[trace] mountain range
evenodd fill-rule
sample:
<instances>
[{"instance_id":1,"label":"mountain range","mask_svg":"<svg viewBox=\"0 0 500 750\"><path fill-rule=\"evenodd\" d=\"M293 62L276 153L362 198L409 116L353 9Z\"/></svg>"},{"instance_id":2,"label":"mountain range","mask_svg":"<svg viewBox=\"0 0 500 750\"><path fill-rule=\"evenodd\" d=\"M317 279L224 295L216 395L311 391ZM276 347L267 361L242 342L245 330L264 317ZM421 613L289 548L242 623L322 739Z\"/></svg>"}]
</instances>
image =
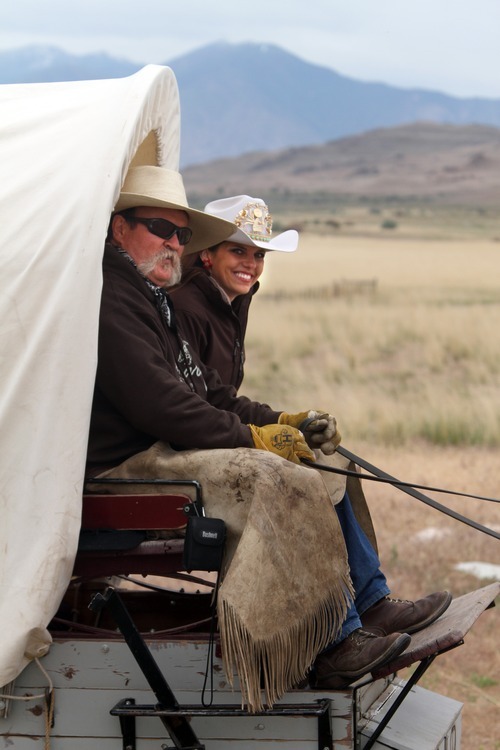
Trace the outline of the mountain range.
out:
<instances>
[{"instance_id":1,"label":"mountain range","mask_svg":"<svg viewBox=\"0 0 500 750\"><path fill-rule=\"evenodd\" d=\"M181 166L197 165L217 159L315 145L352 137L370 131L421 122L461 126L477 124L500 128L500 99L459 98L428 90L399 88L381 83L362 82L342 75L333 70L306 62L276 46L253 43L231 44L220 41L171 60L166 56L165 64L172 68L178 81L181 104ZM111 78L131 75L143 66L104 54L75 56L53 47L32 46L0 53L0 83L23 83Z\"/></svg>"},{"instance_id":2,"label":"mountain range","mask_svg":"<svg viewBox=\"0 0 500 750\"><path fill-rule=\"evenodd\" d=\"M379 128L364 133L330 141L324 144L250 153L187 167L182 172L190 200L201 206L218 196L235 194L301 196L306 200L336 200L340 197L362 199L382 199L392 201L425 201L443 205L489 207L497 211L500 204L500 129L482 125L451 125L435 123L413 123L389 128Z\"/></svg>"}]
</instances>

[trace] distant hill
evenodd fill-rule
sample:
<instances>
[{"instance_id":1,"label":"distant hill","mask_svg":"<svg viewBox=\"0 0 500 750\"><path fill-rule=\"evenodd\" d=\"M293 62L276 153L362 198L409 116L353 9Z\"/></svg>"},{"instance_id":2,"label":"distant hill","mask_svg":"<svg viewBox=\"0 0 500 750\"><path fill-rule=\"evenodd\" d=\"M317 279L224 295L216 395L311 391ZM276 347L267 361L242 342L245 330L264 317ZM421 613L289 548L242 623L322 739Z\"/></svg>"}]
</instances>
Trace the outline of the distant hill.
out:
<instances>
[{"instance_id":1,"label":"distant hill","mask_svg":"<svg viewBox=\"0 0 500 750\"><path fill-rule=\"evenodd\" d=\"M212 199L216 196L245 193L265 197L271 194L312 193L389 198L429 199L446 204L500 206L500 129L481 125L456 126L427 123L415 123L410 125L374 130L364 134L340 139L318 146L301 147L268 152L256 152L231 159L216 160L210 163L189 167L183 170L184 179L189 195Z\"/></svg>"},{"instance_id":2,"label":"distant hill","mask_svg":"<svg viewBox=\"0 0 500 750\"><path fill-rule=\"evenodd\" d=\"M251 43L239 44L217 43L165 62L173 69L179 84L182 117L181 162L183 166L202 163L221 157L231 157L255 151L267 151L316 144L368 131L422 121L460 125L475 123L500 127L500 99L470 98L462 99L431 91L402 89L381 83L365 83L341 75L333 70L308 63L276 46ZM0 83L37 82L122 77L136 72L142 66L125 60L117 60L106 54L75 56L51 47L36 46L0 53Z\"/></svg>"}]
</instances>

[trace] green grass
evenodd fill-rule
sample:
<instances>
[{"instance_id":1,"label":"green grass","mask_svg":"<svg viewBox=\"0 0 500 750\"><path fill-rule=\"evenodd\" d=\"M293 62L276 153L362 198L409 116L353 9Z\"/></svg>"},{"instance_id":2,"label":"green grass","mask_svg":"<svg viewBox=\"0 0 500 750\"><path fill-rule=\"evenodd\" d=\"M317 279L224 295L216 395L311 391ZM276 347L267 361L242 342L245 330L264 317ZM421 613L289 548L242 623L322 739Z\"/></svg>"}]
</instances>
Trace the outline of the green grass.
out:
<instances>
[{"instance_id":1,"label":"green grass","mask_svg":"<svg viewBox=\"0 0 500 750\"><path fill-rule=\"evenodd\" d=\"M471 676L471 680L473 684L482 689L486 689L492 687L494 687L499 684L498 680L493 679L487 676L480 675L474 672Z\"/></svg>"}]
</instances>

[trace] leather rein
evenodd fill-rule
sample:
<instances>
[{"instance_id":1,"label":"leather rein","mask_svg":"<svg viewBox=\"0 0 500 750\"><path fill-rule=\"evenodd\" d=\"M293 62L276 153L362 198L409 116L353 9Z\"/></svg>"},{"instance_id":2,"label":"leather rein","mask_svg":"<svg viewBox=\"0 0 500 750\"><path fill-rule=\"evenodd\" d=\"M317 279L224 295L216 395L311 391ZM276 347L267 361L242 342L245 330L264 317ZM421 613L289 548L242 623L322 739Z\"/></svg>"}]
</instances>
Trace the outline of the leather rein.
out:
<instances>
[{"instance_id":1,"label":"leather rein","mask_svg":"<svg viewBox=\"0 0 500 750\"><path fill-rule=\"evenodd\" d=\"M401 481L356 455L342 446L338 446L335 451L370 473L366 475L356 471L329 466L307 459L302 459L302 463L316 469L352 477L391 484L395 487L435 509L481 532L500 540L500 533L473 520L461 514L431 498L419 491L424 490L449 494L492 502L500 503L500 499L476 495Z\"/></svg>"}]
</instances>

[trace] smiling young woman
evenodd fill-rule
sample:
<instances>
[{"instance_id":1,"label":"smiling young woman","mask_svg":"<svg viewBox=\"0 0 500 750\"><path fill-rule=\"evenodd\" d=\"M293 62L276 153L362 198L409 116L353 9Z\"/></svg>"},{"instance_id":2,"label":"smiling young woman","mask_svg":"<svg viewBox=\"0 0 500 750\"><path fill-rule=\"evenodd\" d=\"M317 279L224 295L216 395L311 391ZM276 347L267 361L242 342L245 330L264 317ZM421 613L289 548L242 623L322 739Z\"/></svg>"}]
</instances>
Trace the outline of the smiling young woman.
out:
<instances>
[{"instance_id":1,"label":"smiling young woman","mask_svg":"<svg viewBox=\"0 0 500 750\"><path fill-rule=\"evenodd\" d=\"M222 381L238 389L243 379L245 355L244 344L249 308L253 296L260 286L258 280L263 271L266 253L273 251L294 252L298 245L298 233L293 229L272 237L272 217L264 200L243 195L213 201L206 205L204 211L210 215L233 222L236 230L226 241L205 249L188 259L181 283L170 292L181 329L204 364L218 371Z\"/></svg>"},{"instance_id":2,"label":"smiling young woman","mask_svg":"<svg viewBox=\"0 0 500 750\"><path fill-rule=\"evenodd\" d=\"M231 304L239 295L247 294L258 280L264 268L265 251L255 247L231 242L224 242L219 245L203 251L200 255L203 266L208 272L214 282L216 282Z\"/></svg>"}]
</instances>

